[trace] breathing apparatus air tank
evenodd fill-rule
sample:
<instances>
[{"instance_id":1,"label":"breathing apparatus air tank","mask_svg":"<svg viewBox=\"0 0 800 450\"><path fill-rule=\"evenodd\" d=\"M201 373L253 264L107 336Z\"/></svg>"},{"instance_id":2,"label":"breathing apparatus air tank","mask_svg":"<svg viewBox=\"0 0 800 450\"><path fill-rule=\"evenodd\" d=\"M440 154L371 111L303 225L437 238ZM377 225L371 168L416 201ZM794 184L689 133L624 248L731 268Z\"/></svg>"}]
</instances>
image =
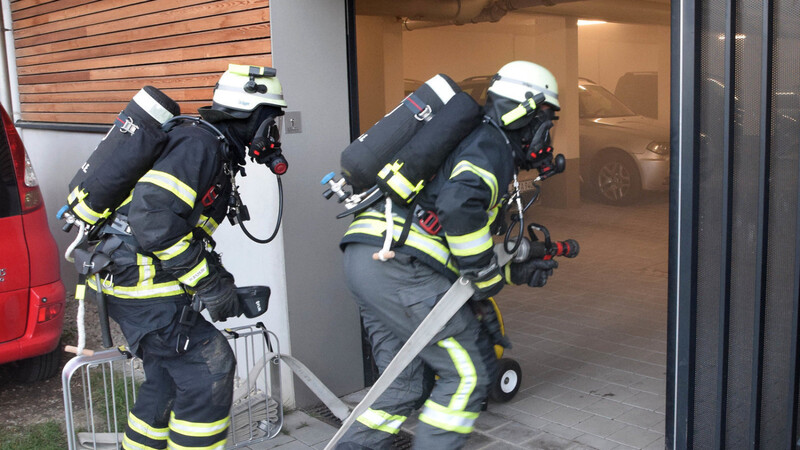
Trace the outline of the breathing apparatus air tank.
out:
<instances>
[{"instance_id":1,"label":"breathing apparatus air tank","mask_svg":"<svg viewBox=\"0 0 800 450\"><path fill-rule=\"evenodd\" d=\"M376 179L378 187L398 204L406 205L411 203L416 196L433 176L450 153L481 121L481 108L466 92L459 92L452 97L435 116L416 133L379 172Z\"/></svg>"},{"instance_id":2,"label":"breathing apparatus air tank","mask_svg":"<svg viewBox=\"0 0 800 450\"><path fill-rule=\"evenodd\" d=\"M354 193L361 193L374 186L376 175L397 152L461 90L453 80L444 74L438 74L425 82L422 86L408 96L396 107L344 149L341 155L341 170L345 180L353 189Z\"/></svg>"},{"instance_id":3,"label":"breathing apparatus air tank","mask_svg":"<svg viewBox=\"0 0 800 450\"><path fill-rule=\"evenodd\" d=\"M126 199L138 180L149 170L165 148L168 137L162 126L173 117L180 115L180 109L177 103L155 87L145 86L133 98L117 117L112 127L98 145L89 158L80 168L69 184L68 205L73 214L88 225L94 225L106 218Z\"/></svg>"}]
</instances>

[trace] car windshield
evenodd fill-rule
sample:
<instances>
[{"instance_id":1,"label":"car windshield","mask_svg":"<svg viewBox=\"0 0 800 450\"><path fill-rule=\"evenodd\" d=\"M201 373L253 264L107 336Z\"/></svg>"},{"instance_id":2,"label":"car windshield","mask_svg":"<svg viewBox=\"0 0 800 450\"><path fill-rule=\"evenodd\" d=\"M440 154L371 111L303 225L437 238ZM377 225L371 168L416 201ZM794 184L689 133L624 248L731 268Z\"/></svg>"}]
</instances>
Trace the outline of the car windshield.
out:
<instances>
[{"instance_id":1,"label":"car windshield","mask_svg":"<svg viewBox=\"0 0 800 450\"><path fill-rule=\"evenodd\" d=\"M597 85L583 84L579 86L579 100L580 118L600 118L613 117L634 116L636 114L610 92L604 88Z\"/></svg>"}]
</instances>

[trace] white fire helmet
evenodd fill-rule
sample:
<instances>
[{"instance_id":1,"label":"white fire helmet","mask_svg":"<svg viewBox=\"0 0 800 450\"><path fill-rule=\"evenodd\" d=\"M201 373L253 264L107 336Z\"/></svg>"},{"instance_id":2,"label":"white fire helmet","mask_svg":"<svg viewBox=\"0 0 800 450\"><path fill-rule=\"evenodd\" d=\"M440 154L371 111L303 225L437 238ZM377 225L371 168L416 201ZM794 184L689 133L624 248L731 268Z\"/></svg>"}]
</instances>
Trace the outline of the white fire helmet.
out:
<instances>
[{"instance_id":1,"label":"white fire helmet","mask_svg":"<svg viewBox=\"0 0 800 450\"><path fill-rule=\"evenodd\" d=\"M534 97L539 94L544 94L544 103L549 105L557 111L561 109L558 98L558 88L556 80L550 71L543 67L534 63L526 61L513 61L503 66L494 77L488 91L488 95L509 100L511 102L501 102L508 106L501 113L501 120L505 126L532 113L536 108Z\"/></svg>"},{"instance_id":2,"label":"white fire helmet","mask_svg":"<svg viewBox=\"0 0 800 450\"><path fill-rule=\"evenodd\" d=\"M215 88L213 96L213 109L223 108L231 115L238 118L247 118L259 105L267 105L279 107L286 107L287 105L284 99L281 85L276 75L275 69L268 67L229 64L228 70L224 72Z\"/></svg>"}]
</instances>

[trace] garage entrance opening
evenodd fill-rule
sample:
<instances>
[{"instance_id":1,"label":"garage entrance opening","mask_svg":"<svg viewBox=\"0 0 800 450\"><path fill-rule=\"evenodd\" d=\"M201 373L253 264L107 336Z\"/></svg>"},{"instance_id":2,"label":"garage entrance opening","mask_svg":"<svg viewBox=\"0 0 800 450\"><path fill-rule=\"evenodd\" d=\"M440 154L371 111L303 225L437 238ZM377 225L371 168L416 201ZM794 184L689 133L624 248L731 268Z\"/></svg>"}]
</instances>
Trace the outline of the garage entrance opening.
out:
<instances>
[{"instance_id":1,"label":"garage entrance opening","mask_svg":"<svg viewBox=\"0 0 800 450\"><path fill-rule=\"evenodd\" d=\"M669 206L670 2L662 0L618 8L613 1L555 1L553 6L531 6L504 12L501 17L448 18L442 10L416 10L387 1L356 1L356 29L360 131L366 131L411 92L437 73L447 74L482 105L493 74L507 62L526 59L548 68L557 78L562 111L552 131L554 150L567 158L567 172L541 182L541 197L526 214L526 222L545 224L554 240L577 239L582 250L577 258L559 260L560 266L544 288L506 287L496 298L513 348L503 354L521 365L520 390L506 402L490 402L471 440L474 449L502 441L512 447L548 443L556 448L579 444L592 448L664 448L665 438ZM521 179L530 183L536 172L521 172Z\"/></svg>"}]
</instances>

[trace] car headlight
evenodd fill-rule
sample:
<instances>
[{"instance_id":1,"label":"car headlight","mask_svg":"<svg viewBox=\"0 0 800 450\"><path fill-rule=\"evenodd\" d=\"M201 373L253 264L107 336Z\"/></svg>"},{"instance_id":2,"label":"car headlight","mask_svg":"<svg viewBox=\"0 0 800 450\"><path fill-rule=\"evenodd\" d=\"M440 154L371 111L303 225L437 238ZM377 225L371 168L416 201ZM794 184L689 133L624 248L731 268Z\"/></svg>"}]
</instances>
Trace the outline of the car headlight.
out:
<instances>
[{"instance_id":1,"label":"car headlight","mask_svg":"<svg viewBox=\"0 0 800 450\"><path fill-rule=\"evenodd\" d=\"M652 141L646 148L650 151L660 155L669 155L670 151L670 146L669 142L662 142Z\"/></svg>"}]
</instances>

